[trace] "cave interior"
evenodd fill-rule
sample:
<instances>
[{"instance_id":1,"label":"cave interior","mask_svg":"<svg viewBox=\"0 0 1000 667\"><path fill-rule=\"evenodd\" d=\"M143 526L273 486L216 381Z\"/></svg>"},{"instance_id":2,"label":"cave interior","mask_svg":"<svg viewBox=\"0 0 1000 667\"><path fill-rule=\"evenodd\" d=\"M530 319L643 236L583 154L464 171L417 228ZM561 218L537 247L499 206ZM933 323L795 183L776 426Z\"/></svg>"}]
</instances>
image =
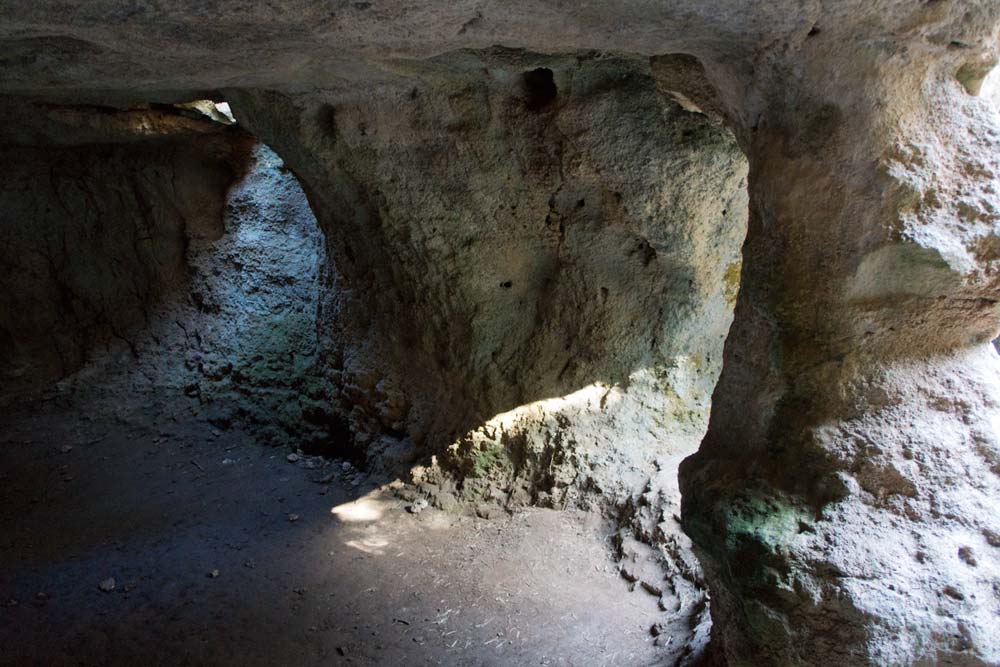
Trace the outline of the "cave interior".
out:
<instances>
[{"instance_id":1,"label":"cave interior","mask_svg":"<svg viewBox=\"0 0 1000 667\"><path fill-rule=\"evenodd\" d=\"M409 2L10 0L0 8L0 439L0 664L666 665L692 667L1000 665L1000 235L1000 5L994 0L645 3Z\"/></svg>"}]
</instances>

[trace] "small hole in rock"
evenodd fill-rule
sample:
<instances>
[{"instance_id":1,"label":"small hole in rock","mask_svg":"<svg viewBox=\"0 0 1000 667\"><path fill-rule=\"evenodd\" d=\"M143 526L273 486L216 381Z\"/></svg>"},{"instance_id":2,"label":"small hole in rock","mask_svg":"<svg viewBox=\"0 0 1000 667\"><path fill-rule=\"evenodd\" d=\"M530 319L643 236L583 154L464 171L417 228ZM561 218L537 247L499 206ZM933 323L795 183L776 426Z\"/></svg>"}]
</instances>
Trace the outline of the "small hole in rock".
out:
<instances>
[{"instance_id":1,"label":"small hole in rock","mask_svg":"<svg viewBox=\"0 0 1000 667\"><path fill-rule=\"evenodd\" d=\"M329 104L324 104L319 107L316 118L318 124L325 134L332 136L336 135L336 111L334 106Z\"/></svg>"},{"instance_id":2,"label":"small hole in rock","mask_svg":"<svg viewBox=\"0 0 1000 667\"><path fill-rule=\"evenodd\" d=\"M522 74L527 94L526 103L527 108L532 111L539 111L553 102L558 94L552 70L548 68L538 68Z\"/></svg>"}]
</instances>

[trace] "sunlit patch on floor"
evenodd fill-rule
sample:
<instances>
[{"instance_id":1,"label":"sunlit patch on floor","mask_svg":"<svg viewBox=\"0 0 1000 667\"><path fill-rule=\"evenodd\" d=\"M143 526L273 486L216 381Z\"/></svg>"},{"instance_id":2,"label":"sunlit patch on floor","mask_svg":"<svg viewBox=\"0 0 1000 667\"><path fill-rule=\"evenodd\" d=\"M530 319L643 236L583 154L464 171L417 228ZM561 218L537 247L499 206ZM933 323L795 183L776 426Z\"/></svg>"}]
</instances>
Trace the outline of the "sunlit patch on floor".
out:
<instances>
[{"instance_id":1,"label":"sunlit patch on floor","mask_svg":"<svg viewBox=\"0 0 1000 667\"><path fill-rule=\"evenodd\" d=\"M382 517L383 511L382 503L369 494L351 502L342 504L334 507L330 510L332 514L342 521L349 523L366 522L377 521Z\"/></svg>"}]
</instances>

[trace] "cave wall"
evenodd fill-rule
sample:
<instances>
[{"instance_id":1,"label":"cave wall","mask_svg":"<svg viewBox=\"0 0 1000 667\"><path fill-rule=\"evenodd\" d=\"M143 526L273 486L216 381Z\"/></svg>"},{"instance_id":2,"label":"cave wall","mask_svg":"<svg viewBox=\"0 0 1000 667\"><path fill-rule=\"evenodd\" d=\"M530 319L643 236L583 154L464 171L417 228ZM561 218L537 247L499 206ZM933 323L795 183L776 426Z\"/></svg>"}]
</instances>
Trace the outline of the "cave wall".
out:
<instances>
[{"instance_id":1,"label":"cave wall","mask_svg":"<svg viewBox=\"0 0 1000 667\"><path fill-rule=\"evenodd\" d=\"M684 525L697 547L712 594L714 646L729 665L990 665L1000 663L1000 570L997 503L1000 498L1000 361L992 345L1000 318L997 241L1000 223L1000 116L969 73L970 63L996 63L998 6L990 18L940 7L916 17L910 29L922 32L935 57L876 46L845 63L835 43L844 36L821 34L803 44L800 61L774 63L758 75L771 81L755 129L744 137L750 165L751 211L738 301L707 433L698 453L681 466Z\"/></svg>"},{"instance_id":2,"label":"cave wall","mask_svg":"<svg viewBox=\"0 0 1000 667\"><path fill-rule=\"evenodd\" d=\"M130 346L137 330L148 325L148 311L165 293L182 289L188 279L185 249L190 238L215 238L222 233L222 211L228 186L241 175L252 139L239 130L168 110L145 109L122 111L107 108L55 106L8 99L1 103L0 158L6 166L0 185L0 359L3 393L12 394L41 387L78 369L93 350L113 340Z\"/></svg>"},{"instance_id":3,"label":"cave wall","mask_svg":"<svg viewBox=\"0 0 1000 667\"><path fill-rule=\"evenodd\" d=\"M224 237L219 213L229 184L245 166L241 131L210 124L166 107L120 111L54 105L32 128L19 130L18 152L36 151L39 170L72 163L81 189L100 188L79 210L60 208L46 224L52 237L95 236L70 257L91 273L45 276L50 282L95 295L80 306L116 314L111 333L129 341L143 365L135 384L185 392L219 429L239 419L262 441L343 455L344 439L354 439L352 456L401 475L438 506L453 511L465 500L483 514L501 505L596 505L617 515L624 529L614 540L629 578L660 597L679 636L693 635L698 646L676 646L676 652L699 651L707 638L708 618L700 569L678 524L677 462L695 450L704 430L735 300L747 214L746 159L712 106L703 68L690 58L649 59L588 53L554 56L497 48L393 65L400 82L368 91L295 93L235 88L223 91L244 126L282 155L260 157L294 171L316 211L333 263L314 244L299 195L287 180L253 170L228 204ZM275 266L250 237L324 273L316 311L311 279L302 283L302 304L268 292L289 266ZM103 330L71 320L54 295L35 296L55 311L47 325L77 347L72 370L99 341ZM54 193L36 185L7 207L47 205ZM93 274L111 264L118 271L98 280ZM148 260L146 244L168 256ZM143 290L121 284L135 275ZM319 323L319 346L309 333Z\"/></svg>"},{"instance_id":4,"label":"cave wall","mask_svg":"<svg viewBox=\"0 0 1000 667\"><path fill-rule=\"evenodd\" d=\"M498 49L397 66L409 82L345 98L319 94L292 96L260 91L229 91L237 117L277 149L300 177L324 227L343 278L337 311L344 329L334 361L360 446L373 445L385 431L426 453L439 453L439 464L460 476L465 495L562 504L571 485L632 486L646 481L630 471L659 457L690 453L701 436L731 314L746 216L745 161L730 133L703 115L685 110L659 91L647 60L600 56L550 57Z\"/></svg>"}]
</instances>

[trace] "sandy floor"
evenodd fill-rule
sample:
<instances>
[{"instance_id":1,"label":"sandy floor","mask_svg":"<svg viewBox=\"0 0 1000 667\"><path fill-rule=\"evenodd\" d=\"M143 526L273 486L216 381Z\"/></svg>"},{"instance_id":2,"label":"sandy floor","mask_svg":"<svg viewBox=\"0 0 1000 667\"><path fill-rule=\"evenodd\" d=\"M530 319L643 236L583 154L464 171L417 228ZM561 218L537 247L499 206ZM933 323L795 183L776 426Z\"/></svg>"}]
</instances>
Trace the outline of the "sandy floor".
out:
<instances>
[{"instance_id":1,"label":"sandy floor","mask_svg":"<svg viewBox=\"0 0 1000 667\"><path fill-rule=\"evenodd\" d=\"M81 404L72 395L56 396L3 418L0 427L0 661L5 664L139 664L606 665L655 665L658 652L648 629L659 617L655 598L638 590L630 593L609 556L606 525L592 515L537 510L493 520L451 515L432 509L413 516L402 501L343 471L341 461L315 467L310 458L289 464L286 450L262 446L237 429L220 432L201 420L197 406L190 398L135 395L125 404ZM114 577L115 590L102 593L100 583Z\"/></svg>"}]
</instances>

